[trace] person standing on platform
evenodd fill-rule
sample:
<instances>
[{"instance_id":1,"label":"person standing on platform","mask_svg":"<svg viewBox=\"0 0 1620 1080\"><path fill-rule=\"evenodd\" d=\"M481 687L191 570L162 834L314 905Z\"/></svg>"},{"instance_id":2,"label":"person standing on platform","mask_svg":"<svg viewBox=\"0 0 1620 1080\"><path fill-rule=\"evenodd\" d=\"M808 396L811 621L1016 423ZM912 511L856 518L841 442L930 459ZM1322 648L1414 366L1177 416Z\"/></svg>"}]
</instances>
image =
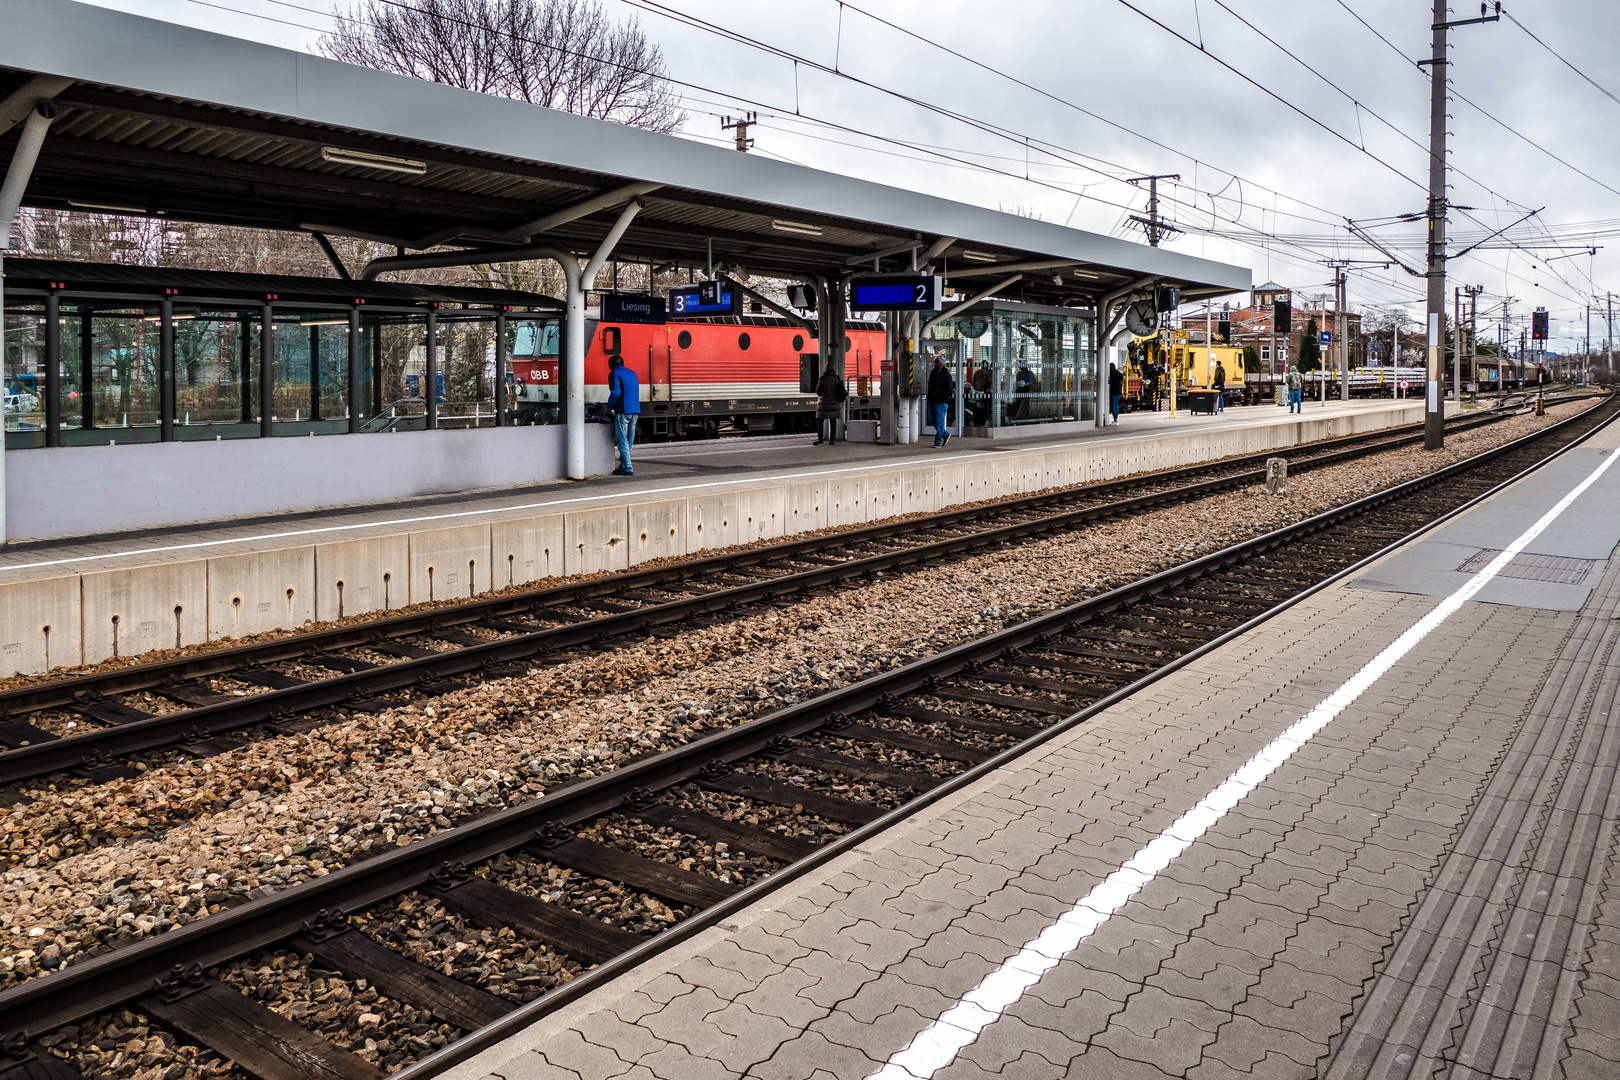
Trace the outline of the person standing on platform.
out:
<instances>
[{"instance_id":1,"label":"person standing on platform","mask_svg":"<svg viewBox=\"0 0 1620 1080\"><path fill-rule=\"evenodd\" d=\"M620 464L612 475L633 476L631 453L640 412L640 397L639 380L632 370L627 367L620 356L615 355L608 358L610 367L608 409L612 412Z\"/></svg>"},{"instance_id":2,"label":"person standing on platform","mask_svg":"<svg viewBox=\"0 0 1620 1080\"><path fill-rule=\"evenodd\" d=\"M1217 414L1224 413L1224 397L1226 378L1226 371L1222 362L1218 361L1212 378L1212 387L1216 394L1215 409Z\"/></svg>"},{"instance_id":3,"label":"person standing on platform","mask_svg":"<svg viewBox=\"0 0 1620 1080\"><path fill-rule=\"evenodd\" d=\"M1302 397L1304 379L1297 365L1289 367L1286 377L1286 383L1288 391L1289 412L1294 413L1303 411Z\"/></svg>"},{"instance_id":4,"label":"person standing on platform","mask_svg":"<svg viewBox=\"0 0 1620 1080\"><path fill-rule=\"evenodd\" d=\"M816 414L818 422L818 437L813 445L831 444L836 441L837 423L841 415L843 402L848 396L847 386L834 367L830 363L817 382L818 404Z\"/></svg>"},{"instance_id":5,"label":"person standing on platform","mask_svg":"<svg viewBox=\"0 0 1620 1080\"><path fill-rule=\"evenodd\" d=\"M1116 363L1111 360L1108 377L1108 389L1111 415L1113 421L1117 426L1125 383L1125 376Z\"/></svg>"},{"instance_id":6,"label":"person standing on platform","mask_svg":"<svg viewBox=\"0 0 1620 1080\"><path fill-rule=\"evenodd\" d=\"M954 379L946 367L942 355L936 353L929 376L927 390L927 402L932 422L935 429L935 447L943 446L949 439L948 419L949 407L955 395Z\"/></svg>"}]
</instances>

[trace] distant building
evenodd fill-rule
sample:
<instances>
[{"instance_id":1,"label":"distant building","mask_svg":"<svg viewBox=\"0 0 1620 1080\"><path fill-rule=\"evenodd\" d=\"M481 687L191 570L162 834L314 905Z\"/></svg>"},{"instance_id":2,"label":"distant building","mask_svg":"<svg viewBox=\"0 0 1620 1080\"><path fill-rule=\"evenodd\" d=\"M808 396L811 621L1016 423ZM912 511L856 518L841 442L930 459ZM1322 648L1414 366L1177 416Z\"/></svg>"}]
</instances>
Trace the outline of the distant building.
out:
<instances>
[{"instance_id":1,"label":"distant building","mask_svg":"<svg viewBox=\"0 0 1620 1080\"><path fill-rule=\"evenodd\" d=\"M1253 347L1260 358L1262 375L1280 377L1299 354L1306 329L1314 317L1318 332L1329 332L1335 335L1334 344L1321 347L1324 368L1336 365L1337 351L1338 317L1331 307L1302 295L1296 302L1294 291L1273 281L1253 288L1249 306L1229 311L1233 345ZM1365 364L1365 343L1361 331L1361 315L1352 312L1345 315L1345 332L1349 345L1349 363L1352 368ZM1286 335L1275 335L1273 327L1273 309L1278 300L1293 302L1290 332Z\"/></svg>"}]
</instances>

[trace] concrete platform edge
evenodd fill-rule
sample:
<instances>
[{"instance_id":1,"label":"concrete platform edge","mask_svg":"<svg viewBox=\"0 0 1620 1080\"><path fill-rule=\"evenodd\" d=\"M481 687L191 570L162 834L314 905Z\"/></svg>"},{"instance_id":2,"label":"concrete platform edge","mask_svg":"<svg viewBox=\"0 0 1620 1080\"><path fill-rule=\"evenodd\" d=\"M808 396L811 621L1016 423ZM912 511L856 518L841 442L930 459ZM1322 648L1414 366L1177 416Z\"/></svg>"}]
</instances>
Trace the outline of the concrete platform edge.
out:
<instances>
[{"instance_id":1,"label":"concrete platform edge","mask_svg":"<svg viewBox=\"0 0 1620 1080\"><path fill-rule=\"evenodd\" d=\"M670 499L668 492L649 491L615 505L526 516L492 509L489 520L446 528L396 531L240 553L240 548L192 558L156 557L142 566L31 574L0 584L0 676L26 674L305 625L450 596L466 596L548 578L626 569L643 561L954 506L1288 447L1416 422L1420 403L1323 419L1292 419L1115 442L1038 447L986 456L989 460L861 466L847 475L818 479L742 480L727 490Z\"/></svg>"}]
</instances>

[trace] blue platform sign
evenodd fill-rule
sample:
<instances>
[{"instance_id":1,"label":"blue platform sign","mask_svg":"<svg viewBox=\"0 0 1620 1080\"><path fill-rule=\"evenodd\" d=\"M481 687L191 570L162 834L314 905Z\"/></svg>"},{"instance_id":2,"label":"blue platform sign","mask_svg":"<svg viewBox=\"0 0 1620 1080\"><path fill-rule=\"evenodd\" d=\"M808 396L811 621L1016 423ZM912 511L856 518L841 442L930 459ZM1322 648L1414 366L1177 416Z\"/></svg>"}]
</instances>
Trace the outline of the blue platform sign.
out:
<instances>
[{"instance_id":1,"label":"blue platform sign","mask_svg":"<svg viewBox=\"0 0 1620 1080\"><path fill-rule=\"evenodd\" d=\"M736 292L729 281L717 280L673 289L669 292L669 314L671 318L736 314Z\"/></svg>"},{"instance_id":2,"label":"blue platform sign","mask_svg":"<svg viewBox=\"0 0 1620 1080\"><path fill-rule=\"evenodd\" d=\"M1320 344L1325 345L1331 344L1332 338L1331 332L1325 331L1321 331L1319 334Z\"/></svg>"},{"instance_id":3,"label":"blue platform sign","mask_svg":"<svg viewBox=\"0 0 1620 1080\"><path fill-rule=\"evenodd\" d=\"M940 277L914 274L914 276L857 278L851 281L849 289L849 306L852 311L916 310L938 312L941 308L942 293Z\"/></svg>"},{"instance_id":4,"label":"blue platform sign","mask_svg":"<svg viewBox=\"0 0 1620 1080\"><path fill-rule=\"evenodd\" d=\"M666 307L664 298L645 294L607 293L601 297L601 321L613 323L648 324L663 324L666 320Z\"/></svg>"}]
</instances>

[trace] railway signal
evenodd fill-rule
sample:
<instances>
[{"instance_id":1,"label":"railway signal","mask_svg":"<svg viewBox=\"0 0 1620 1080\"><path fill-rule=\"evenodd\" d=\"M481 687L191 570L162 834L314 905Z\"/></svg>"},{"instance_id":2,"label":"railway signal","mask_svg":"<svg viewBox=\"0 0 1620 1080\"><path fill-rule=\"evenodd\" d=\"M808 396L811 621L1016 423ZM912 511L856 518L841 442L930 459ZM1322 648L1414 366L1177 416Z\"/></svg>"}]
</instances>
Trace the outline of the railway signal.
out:
<instances>
[{"instance_id":1,"label":"railway signal","mask_svg":"<svg viewBox=\"0 0 1620 1080\"><path fill-rule=\"evenodd\" d=\"M1291 332L1291 301L1279 299L1273 304L1273 333L1278 334L1287 334Z\"/></svg>"}]
</instances>

